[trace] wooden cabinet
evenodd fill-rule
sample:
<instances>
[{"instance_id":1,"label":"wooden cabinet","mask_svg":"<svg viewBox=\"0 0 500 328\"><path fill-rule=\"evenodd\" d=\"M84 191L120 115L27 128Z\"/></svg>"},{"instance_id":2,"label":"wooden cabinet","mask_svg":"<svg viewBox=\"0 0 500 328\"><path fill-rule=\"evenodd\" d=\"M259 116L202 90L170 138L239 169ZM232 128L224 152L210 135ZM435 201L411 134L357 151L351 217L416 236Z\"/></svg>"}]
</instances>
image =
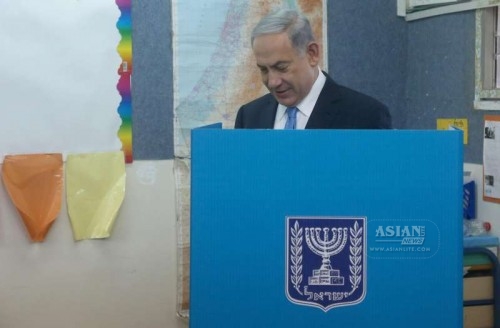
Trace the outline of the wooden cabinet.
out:
<instances>
[{"instance_id":1,"label":"wooden cabinet","mask_svg":"<svg viewBox=\"0 0 500 328\"><path fill-rule=\"evenodd\" d=\"M464 266L474 257L475 264L470 266L469 271L463 278L464 319L463 328L500 328L500 314L497 312L500 311L500 284L498 258L491 250L482 247L464 248Z\"/></svg>"},{"instance_id":2,"label":"wooden cabinet","mask_svg":"<svg viewBox=\"0 0 500 328\"><path fill-rule=\"evenodd\" d=\"M464 307L464 323L463 328L490 328L494 327L494 322L493 315L494 317L493 309L493 305L485 305L481 306L468 306Z\"/></svg>"},{"instance_id":3,"label":"wooden cabinet","mask_svg":"<svg viewBox=\"0 0 500 328\"><path fill-rule=\"evenodd\" d=\"M466 304L474 304L474 302L478 302L479 304L488 302L494 299L493 284L493 276L488 276L478 276L464 277L463 282L464 290L463 297ZM464 328L490 328L494 326L494 307L491 305L472 305L464 306Z\"/></svg>"}]
</instances>

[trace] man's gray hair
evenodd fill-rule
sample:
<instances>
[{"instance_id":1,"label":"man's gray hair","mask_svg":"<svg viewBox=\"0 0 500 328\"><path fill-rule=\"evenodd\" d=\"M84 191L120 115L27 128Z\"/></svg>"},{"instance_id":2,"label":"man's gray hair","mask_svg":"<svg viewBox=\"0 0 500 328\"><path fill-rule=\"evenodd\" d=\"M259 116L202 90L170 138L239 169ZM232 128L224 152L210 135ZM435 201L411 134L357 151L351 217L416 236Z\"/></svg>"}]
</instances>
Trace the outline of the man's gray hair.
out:
<instances>
[{"instance_id":1,"label":"man's gray hair","mask_svg":"<svg viewBox=\"0 0 500 328\"><path fill-rule=\"evenodd\" d=\"M294 49L298 51L300 54L304 54L309 43L315 40L312 31L309 20L302 14L296 10L288 9L280 9L273 12L262 18L252 31L251 38L251 45L253 45L254 39L259 36L287 32L290 40Z\"/></svg>"}]
</instances>

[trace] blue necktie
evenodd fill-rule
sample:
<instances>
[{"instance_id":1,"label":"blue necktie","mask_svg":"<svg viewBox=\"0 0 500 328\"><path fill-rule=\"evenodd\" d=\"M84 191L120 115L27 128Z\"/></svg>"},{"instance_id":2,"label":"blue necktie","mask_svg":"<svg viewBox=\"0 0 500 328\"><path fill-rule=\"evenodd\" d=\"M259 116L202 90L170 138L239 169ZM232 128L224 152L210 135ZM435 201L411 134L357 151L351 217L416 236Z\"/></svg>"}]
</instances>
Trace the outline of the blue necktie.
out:
<instances>
[{"instance_id":1,"label":"blue necktie","mask_svg":"<svg viewBox=\"0 0 500 328\"><path fill-rule=\"evenodd\" d=\"M287 119L284 129L296 129L296 119L298 108L294 107L289 107L286 109Z\"/></svg>"}]
</instances>

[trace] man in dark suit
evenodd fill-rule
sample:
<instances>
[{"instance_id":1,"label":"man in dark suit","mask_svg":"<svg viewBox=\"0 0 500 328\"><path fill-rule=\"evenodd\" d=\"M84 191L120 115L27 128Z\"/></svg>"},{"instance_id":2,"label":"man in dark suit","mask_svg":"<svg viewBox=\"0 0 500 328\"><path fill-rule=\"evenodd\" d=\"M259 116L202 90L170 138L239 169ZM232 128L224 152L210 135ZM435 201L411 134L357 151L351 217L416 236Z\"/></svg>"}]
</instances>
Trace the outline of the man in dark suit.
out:
<instances>
[{"instance_id":1,"label":"man in dark suit","mask_svg":"<svg viewBox=\"0 0 500 328\"><path fill-rule=\"evenodd\" d=\"M309 21L297 11L284 9L274 12L262 18L253 30L251 38L252 49L264 84L271 92L244 105L239 109L234 128L267 129L390 129L392 123L388 108L380 102L366 95L335 83L328 75L319 69L320 47L315 41Z\"/></svg>"}]
</instances>

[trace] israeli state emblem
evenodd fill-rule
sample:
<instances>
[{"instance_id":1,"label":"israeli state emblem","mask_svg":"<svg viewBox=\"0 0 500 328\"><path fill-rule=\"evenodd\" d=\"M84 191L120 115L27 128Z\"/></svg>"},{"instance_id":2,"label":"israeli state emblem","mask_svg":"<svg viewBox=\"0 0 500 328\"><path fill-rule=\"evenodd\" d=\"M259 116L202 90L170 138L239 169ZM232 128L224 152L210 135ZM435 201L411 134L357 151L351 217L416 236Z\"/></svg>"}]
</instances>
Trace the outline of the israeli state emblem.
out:
<instances>
[{"instance_id":1,"label":"israeli state emblem","mask_svg":"<svg viewBox=\"0 0 500 328\"><path fill-rule=\"evenodd\" d=\"M354 305L363 301L366 291L366 217L286 217L286 295L289 301L296 304L321 308L325 312L335 307Z\"/></svg>"}]
</instances>

